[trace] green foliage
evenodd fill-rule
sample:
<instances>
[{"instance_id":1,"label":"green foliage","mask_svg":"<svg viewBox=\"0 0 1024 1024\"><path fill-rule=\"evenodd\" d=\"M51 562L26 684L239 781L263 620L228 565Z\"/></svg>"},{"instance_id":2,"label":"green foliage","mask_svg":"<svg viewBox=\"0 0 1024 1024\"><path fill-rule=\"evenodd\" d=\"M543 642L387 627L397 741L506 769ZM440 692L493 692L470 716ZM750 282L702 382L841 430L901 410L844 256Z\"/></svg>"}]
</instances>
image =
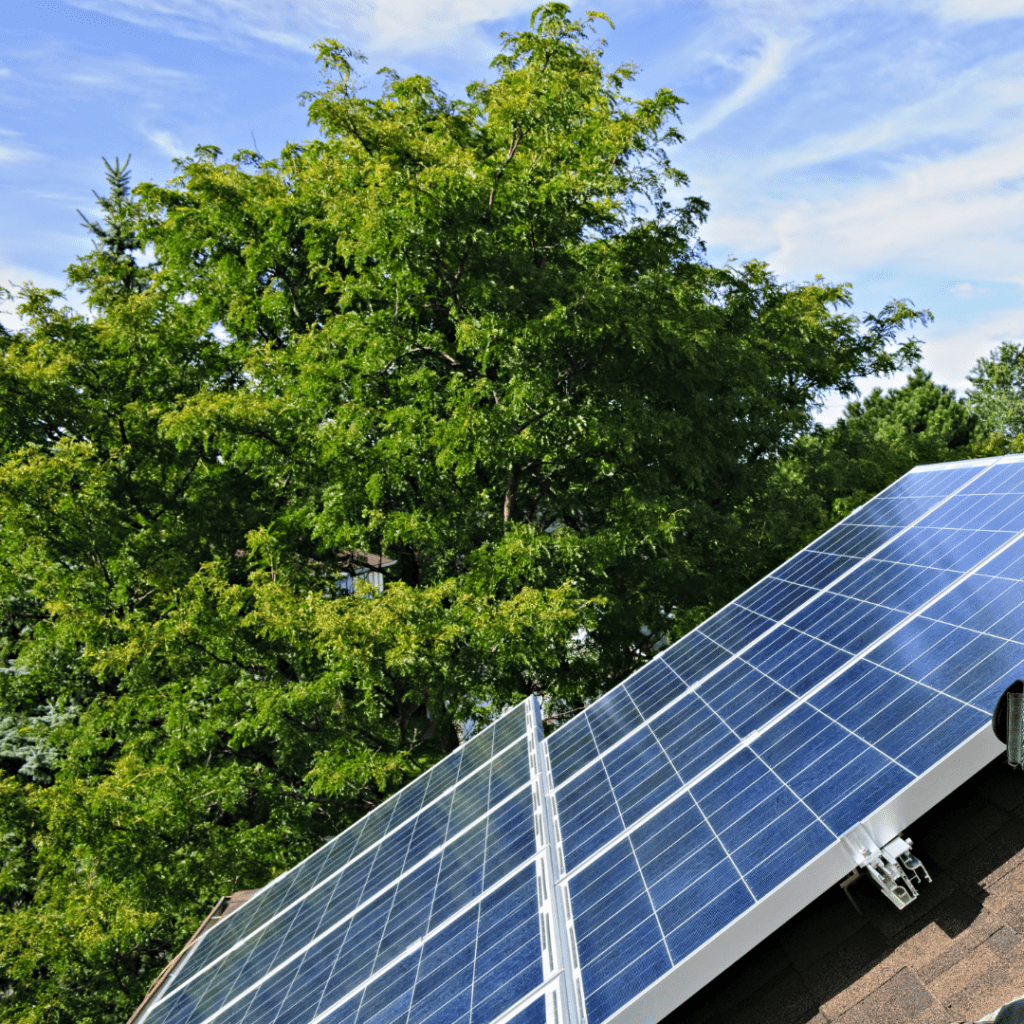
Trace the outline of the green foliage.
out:
<instances>
[{"instance_id":1,"label":"green foliage","mask_svg":"<svg viewBox=\"0 0 1024 1024\"><path fill-rule=\"evenodd\" d=\"M929 373L917 366L904 386L885 393L877 386L864 401L856 400L848 404L844 422L851 434L859 438L883 443L895 448L917 453L929 458L940 456L948 449L960 448L969 443L977 423L968 405L957 398L953 389L935 383Z\"/></svg>"},{"instance_id":2,"label":"green foliage","mask_svg":"<svg viewBox=\"0 0 1024 1024\"><path fill-rule=\"evenodd\" d=\"M979 437L973 408L949 388L935 383L930 374L917 366L903 386L886 390L877 387L865 398L851 401L837 424L828 428L817 427L801 436L778 462L765 490L738 510L733 530L737 559L743 559L751 583L917 465L1002 454L1011 449L1009 444Z\"/></svg>"},{"instance_id":3,"label":"green foliage","mask_svg":"<svg viewBox=\"0 0 1024 1024\"><path fill-rule=\"evenodd\" d=\"M977 418L979 431L984 435L1011 438L1024 434L1024 345L1004 341L993 353L978 360L968 377L972 385L967 394L968 401Z\"/></svg>"},{"instance_id":4,"label":"green foliage","mask_svg":"<svg viewBox=\"0 0 1024 1024\"><path fill-rule=\"evenodd\" d=\"M19 298L24 329L0 336L0 827L0 1020L26 1022L121 1021L219 894L265 883L458 744L462 722L487 719L531 693L561 716L617 683L646 659L663 636L678 636L825 524L848 483L823 483L840 462L918 437L951 444L963 424L924 378L908 401L870 397L837 435L807 434L825 393L855 394L855 378L912 365L919 345L898 332L930 315L899 301L862 320L852 315L849 285L781 285L763 263L709 267L696 233L708 206L695 197L673 207L667 190L687 184L666 154L681 100L666 90L639 102L622 94L633 68L604 69L584 22L555 3L536 10L528 30L504 35L493 82L472 83L464 100L449 99L429 79L384 72L379 99L355 88L356 54L331 39L317 45L325 85L306 97L318 137L268 160L247 151L222 164L217 147L199 147L169 184L129 187L126 166L108 164L102 220L85 222L97 245L67 271L89 301L89 317L58 304L59 293L26 287ZM393 558L384 593L344 596L337 581L359 551Z\"/></svg>"}]
</instances>

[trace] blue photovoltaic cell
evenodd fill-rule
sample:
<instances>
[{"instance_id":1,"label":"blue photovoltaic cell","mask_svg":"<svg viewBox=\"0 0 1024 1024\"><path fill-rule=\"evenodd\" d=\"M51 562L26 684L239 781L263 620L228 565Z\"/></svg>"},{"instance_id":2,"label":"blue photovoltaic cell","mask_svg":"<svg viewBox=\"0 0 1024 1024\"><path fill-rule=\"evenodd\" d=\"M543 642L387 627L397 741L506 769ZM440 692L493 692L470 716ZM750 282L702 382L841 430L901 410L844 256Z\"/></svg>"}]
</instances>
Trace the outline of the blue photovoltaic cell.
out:
<instances>
[{"instance_id":1,"label":"blue photovoltaic cell","mask_svg":"<svg viewBox=\"0 0 1024 1024\"><path fill-rule=\"evenodd\" d=\"M543 996L533 1002L513 1017L508 1024L546 1024L547 1017L546 1015L545 1000Z\"/></svg>"},{"instance_id":2,"label":"blue photovoltaic cell","mask_svg":"<svg viewBox=\"0 0 1024 1024\"><path fill-rule=\"evenodd\" d=\"M981 729L987 728L995 700L1024 670L1024 480L1024 460L960 464L910 473L674 645L548 739L588 1020L601 1023ZM602 720L604 701L613 709L600 736L583 723Z\"/></svg>"},{"instance_id":3,"label":"blue photovoltaic cell","mask_svg":"<svg viewBox=\"0 0 1024 1024\"><path fill-rule=\"evenodd\" d=\"M523 705L480 734L345 833L300 864L210 932L165 988L145 1019L151 1024L197 1024L216 1013L217 1022L307 1021L339 1001L338 1017L358 1023L405 1019L418 1004L413 989L418 958L402 959L402 953L417 936L437 934L453 918L473 917L472 949L484 950L483 921L501 921L513 928L517 969L512 975L491 974L495 992L476 1000L482 1005L513 1005L537 983L539 953L530 952L539 940L534 859L537 847L525 711ZM515 886L492 887L524 865ZM495 959L506 946L498 943L488 955ZM509 966L496 959L492 969L508 972ZM471 963L487 962L474 951ZM434 949L428 937L424 955Z\"/></svg>"},{"instance_id":4,"label":"blue photovoltaic cell","mask_svg":"<svg viewBox=\"0 0 1024 1024\"><path fill-rule=\"evenodd\" d=\"M359 1024L444 1024L454 1021L489 1021L514 1005L542 983L541 949L538 929L536 876L532 863L427 939L421 948L397 961L358 993L352 994L345 946L333 957L309 954L297 970L265 978L230 1019L274 1022L307 1020L336 1006L340 1019ZM371 922L356 933L356 942L374 930Z\"/></svg>"}]
</instances>

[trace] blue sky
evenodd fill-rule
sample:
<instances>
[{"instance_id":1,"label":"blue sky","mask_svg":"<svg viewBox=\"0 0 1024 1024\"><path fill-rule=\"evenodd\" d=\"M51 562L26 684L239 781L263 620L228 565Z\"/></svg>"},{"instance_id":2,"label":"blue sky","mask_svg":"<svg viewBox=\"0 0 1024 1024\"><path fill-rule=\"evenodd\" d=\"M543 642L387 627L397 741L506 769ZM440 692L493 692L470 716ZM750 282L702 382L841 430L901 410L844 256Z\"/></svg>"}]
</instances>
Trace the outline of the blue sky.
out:
<instances>
[{"instance_id":1,"label":"blue sky","mask_svg":"<svg viewBox=\"0 0 1024 1024\"><path fill-rule=\"evenodd\" d=\"M1024 342L1024 0L707 0L693 3L609 0L606 63L633 61L643 69L631 89L638 98L666 85L687 100L674 162L689 174L691 191L712 204L703 232L710 260L765 258L781 280L852 282L856 313L875 312L895 296L933 311L935 323L914 333L924 341L924 364L938 380L962 391L972 364L1003 340ZM228 154L255 144L266 155L311 136L297 93L319 86L311 44L329 35L366 53L368 86L378 66L431 75L447 93L459 96L468 81L487 77L500 31L523 27L536 0L5 0L0 39L0 281L63 287L63 269L90 245L74 209L95 216L91 190L105 191L101 159L130 156L134 180L166 181L174 172L171 159L212 143ZM835 398L821 416L831 422L843 407Z\"/></svg>"}]
</instances>

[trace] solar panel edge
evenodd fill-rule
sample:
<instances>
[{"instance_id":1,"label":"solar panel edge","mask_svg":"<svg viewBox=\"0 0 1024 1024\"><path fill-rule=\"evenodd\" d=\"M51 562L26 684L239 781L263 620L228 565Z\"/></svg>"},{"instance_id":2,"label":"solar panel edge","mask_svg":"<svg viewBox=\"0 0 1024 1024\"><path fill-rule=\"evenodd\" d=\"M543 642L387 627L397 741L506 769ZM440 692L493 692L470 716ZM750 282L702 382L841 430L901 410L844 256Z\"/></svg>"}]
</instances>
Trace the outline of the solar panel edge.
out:
<instances>
[{"instance_id":1,"label":"solar panel edge","mask_svg":"<svg viewBox=\"0 0 1024 1024\"><path fill-rule=\"evenodd\" d=\"M586 1024L579 959L572 927L570 899L561 878L564 872L553 779L539 701L534 698L531 710L535 725L534 731L536 760L531 763L535 773L539 804L538 839L542 914L546 915L545 926L553 925L549 941L551 979L553 987L549 1019L553 1024Z\"/></svg>"},{"instance_id":2,"label":"solar panel edge","mask_svg":"<svg viewBox=\"0 0 1024 1024\"><path fill-rule=\"evenodd\" d=\"M707 623L700 624L669 647L656 653L653 658L638 669L614 688L627 687L630 680L646 667L659 659L680 679L681 689L677 697L663 705L655 715L651 716L652 721L658 716L666 713L673 705L683 699L686 692L697 692L702 685L716 675L726 670L756 644L797 616L803 613L815 602L834 592L832 588L837 584L848 577L897 537L907 532L914 524L932 513L994 466L1009 458L1008 455L979 460L969 460L972 467L978 462L985 463L984 468L977 471L957 489L937 500L910 524L893 537L860 556L851 560L851 565L826 587L814 590L806 599L781 618L770 623L728 659L715 667L699 679L688 683L665 658L666 654L690 636L697 633L713 641L701 628ZM939 463L916 467L909 471L878 495L874 496L871 501L884 496L886 492L912 473L917 472L961 468L965 465L964 461L954 463ZM568 776L559 783L557 789L562 789L589 768L600 761L603 753L599 748L598 756L581 765L572 776ZM743 596L748 593L762 582L764 577L745 590L707 620L710 623L717 616L740 602ZM853 655L828 678L833 677L864 656L862 651L859 655ZM921 614L921 608L906 614L903 620L889 632L897 630L914 616ZM646 718L629 733L625 734L616 741L620 744L626 742L631 734L643 728ZM794 559L800 556L808 548L804 548L782 563L773 573L777 572ZM976 572L980 566L996 557L998 551L988 556L972 567L971 572ZM961 574L949 587L957 585L966 574ZM1024 461L1024 455L1012 459L1012 461ZM843 525L844 519L831 530ZM945 588L939 596L951 588ZM821 536L827 536L832 530ZM1007 545L1013 542L1012 538Z\"/></svg>"},{"instance_id":3,"label":"solar panel edge","mask_svg":"<svg viewBox=\"0 0 1024 1024\"><path fill-rule=\"evenodd\" d=\"M893 482L867 502L852 511L841 520L818 537L813 543L817 543L847 522L850 517L870 502L880 498L885 498L888 492L908 476L914 473L949 470L960 468L969 463L973 466L984 463L985 466L953 492L943 497L936 505L942 504L996 464L1014 457L1008 456L997 456L989 458L946 463L938 463L915 466L905 474ZM713 621L715 617L733 604L738 602L748 593L760 584L766 577L762 577L738 594L725 606L710 616L695 629ZM808 549L808 545L793 554L773 570L771 575L779 571L796 559ZM856 561L862 561L871 556L869 552ZM657 653L656 657L665 655L667 648ZM1024 461L1023 455L1012 460Z\"/></svg>"},{"instance_id":4,"label":"solar panel edge","mask_svg":"<svg viewBox=\"0 0 1024 1024\"><path fill-rule=\"evenodd\" d=\"M880 848L1005 751L987 724L950 752L930 772L915 779L864 820L846 832L803 867L772 890L661 977L609 1016L589 1024L649 1024L670 1014L732 964L768 937L857 866L855 851L850 840L863 827L875 844Z\"/></svg>"}]
</instances>

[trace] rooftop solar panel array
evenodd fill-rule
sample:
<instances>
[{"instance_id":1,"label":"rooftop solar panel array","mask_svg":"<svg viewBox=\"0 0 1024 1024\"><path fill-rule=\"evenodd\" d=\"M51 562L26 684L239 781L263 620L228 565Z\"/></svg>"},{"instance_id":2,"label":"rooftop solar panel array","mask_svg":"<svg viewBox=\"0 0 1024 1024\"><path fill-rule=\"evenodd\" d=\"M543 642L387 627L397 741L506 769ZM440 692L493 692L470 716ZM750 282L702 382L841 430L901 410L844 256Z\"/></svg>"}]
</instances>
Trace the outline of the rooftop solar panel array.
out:
<instances>
[{"instance_id":1,"label":"rooftop solar panel array","mask_svg":"<svg viewBox=\"0 0 1024 1024\"><path fill-rule=\"evenodd\" d=\"M1005 458L918 468L891 486L544 740L538 704L531 698L269 887L204 937L144 1017L146 1024L337 1022L341 1024L530 1024L656 1020L852 868L851 838L865 833L882 844L996 753L988 722L998 696L1024 665L1024 458Z\"/></svg>"},{"instance_id":2,"label":"rooftop solar panel array","mask_svg":"<svg viewBox=\"0 0 1024 1024\"><path fill-rule=\"evenodd\" d=\"M327 1022L344 1024L401 1019L420 1024L494 1019L543 984L535 816L540 797L534 793L530 767L539 734L534 709L520 705L354 826L278 879L207 935L166 985L145 1018L148 1024L199 1024L203 1022ZM532 1019L526 1006L522 1023Z\"/></svg>"}]
</instances>

